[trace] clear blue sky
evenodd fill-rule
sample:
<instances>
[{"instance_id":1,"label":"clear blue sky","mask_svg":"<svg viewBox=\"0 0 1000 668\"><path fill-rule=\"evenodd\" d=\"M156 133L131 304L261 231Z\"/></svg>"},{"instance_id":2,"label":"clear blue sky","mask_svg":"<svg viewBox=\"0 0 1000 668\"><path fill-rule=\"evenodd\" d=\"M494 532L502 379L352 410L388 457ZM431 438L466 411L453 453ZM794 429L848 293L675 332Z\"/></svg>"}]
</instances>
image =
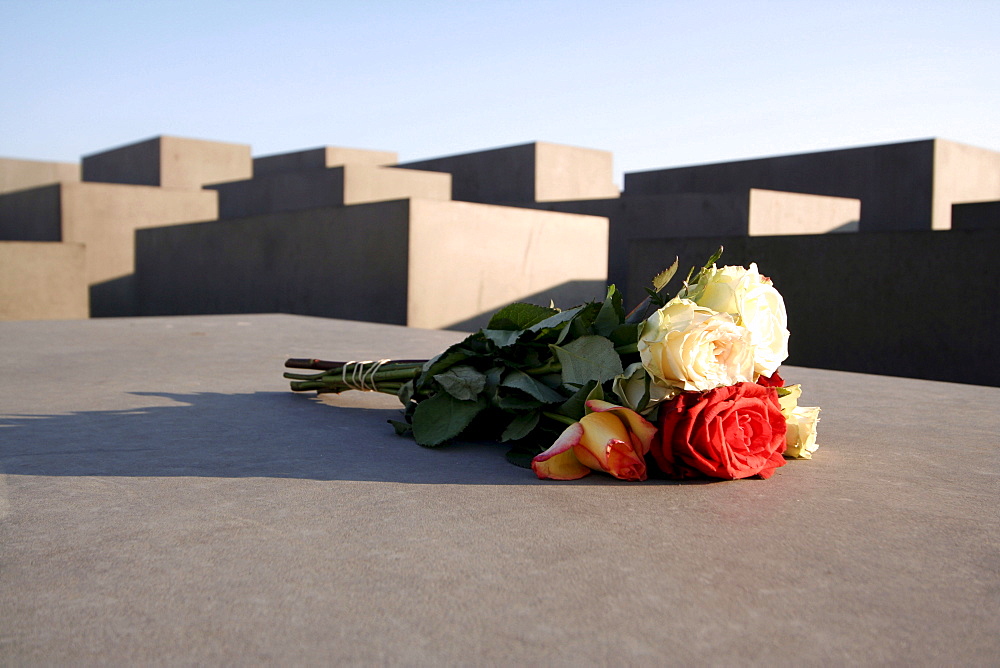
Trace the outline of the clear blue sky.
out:
<instances>
[{"instance_id":1,"label":"clear blue sky","mask_svg":"<svg viewBox=\"0 0 1000 668\"><path fill-rule=\"evenodd\" d=\"M1000 151L1000 1L683 1L378 1L0 0L0 156L62 161L162 134L251 144L255 156L328 145L397 151L405 161L540 140L613 151L618 172L939 136Z\"/></svg>"}]
</instances>

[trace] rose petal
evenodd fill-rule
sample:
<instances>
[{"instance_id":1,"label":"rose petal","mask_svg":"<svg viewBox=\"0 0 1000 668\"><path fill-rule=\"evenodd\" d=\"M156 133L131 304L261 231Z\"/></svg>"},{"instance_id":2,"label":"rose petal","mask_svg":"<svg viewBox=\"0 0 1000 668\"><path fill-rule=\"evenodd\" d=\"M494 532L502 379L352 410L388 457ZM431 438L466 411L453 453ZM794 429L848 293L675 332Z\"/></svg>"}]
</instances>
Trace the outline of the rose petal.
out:
<instances>
[{"instance_id":1,"label":"rose petal","mask_svg":"<svg viewBox=\"0 0 1000 668\"><path fill-rule=\"evenodd\" d=\"M619 479L633 481L643 481L647 479L647 471L644 459L636 454L631 445L619 440L608 441L607 447L608 473Z\"/></svg>"},{"instance_id":2,"label":"rose petal","mask_svg":"<svg viewBox=\"0 0 1000 668\"><path fill-rule=\"evenodd\" d=\"M623 422L625 428L634 438L630 439L633 445L638 445L634 450L640 455L644 455L649 452L650 445L657 432L658 428L633 410L603 401L591 400L586 403L589 409L595 412L601 412L610 411Z\"/></svg>"},{"instance_id":3,"label":"rose petal","mask_svg":"<svg viewBox=\"0 0 1000 668\"><path fill-rule=\"evenodd\" d=\"M532 461L532 469L540 479L567 480L573 480L585 477L592 470L580 462L576 456L573 449L574 445L578 444L583 433L583 427L578 422L566 428L549 449L535 457Z\"/></svg>"},{"instance_id":4,"label":"rose petal","mask_svg":"<svg viewBox=\"0 0 1000 668\"><path fill-rule=\"evenodd\" d=\"M580 462L594 470L608 471L607 446L610 441L614 440L627 441L628 435L622 421L610 411L594 412L584 416L580 423L583 429L583 434L573 449Z\"/></svg>"}]
</instances>

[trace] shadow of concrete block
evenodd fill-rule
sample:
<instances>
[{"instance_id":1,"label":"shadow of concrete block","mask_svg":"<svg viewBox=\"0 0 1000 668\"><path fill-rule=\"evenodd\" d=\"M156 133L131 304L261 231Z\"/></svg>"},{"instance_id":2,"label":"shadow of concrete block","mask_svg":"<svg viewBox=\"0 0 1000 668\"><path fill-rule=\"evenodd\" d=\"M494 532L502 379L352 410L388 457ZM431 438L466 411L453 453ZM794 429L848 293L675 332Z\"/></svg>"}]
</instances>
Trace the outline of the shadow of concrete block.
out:
<instances>
[{"instance_id":1,"label":"shadow of concrete block","mask_svg":"<svg viewBox=\"0 0 1000 668\"><path fill-rule=\"evenodd\" d=\"M145 315L212 313L282 312L432 328L449 327L531 295L577 281L603 283L606 279L607 221L601 218L449 201L409 199L341 207L331 207L137 231L137 289L140 312Z\"/></svg>"},{"instance_id":2,"label":"shadow of concrete block","mask_svg":"<svg viewBox=\"0 0 1000 668\"><path fill-rule=\"evenodd\" d=\"M649 278L679 256L683 274L689 266L701 265L720 244L726 248L719 265L744 265L755 261L762 273L771 277L786 302L791 334L787 364L867 373L1000 386L1000 351L995 340L1000 327L1000 310L995 306L1000 267L994 260L1000 249L1000 230L950 230L877 233L755 237L719 237L637 240L629 243L630 286L626 301L638 301Z\"/></svg>"}]
</instances>

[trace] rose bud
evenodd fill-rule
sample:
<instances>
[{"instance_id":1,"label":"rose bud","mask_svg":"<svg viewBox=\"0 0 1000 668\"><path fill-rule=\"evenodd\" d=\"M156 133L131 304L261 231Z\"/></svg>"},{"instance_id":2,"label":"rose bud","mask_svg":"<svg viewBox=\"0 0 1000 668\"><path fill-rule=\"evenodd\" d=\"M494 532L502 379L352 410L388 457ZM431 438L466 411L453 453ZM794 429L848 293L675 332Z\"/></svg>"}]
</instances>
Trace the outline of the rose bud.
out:
<instances>
[{"instance_id":1,"label":"rose bud","mask_svg":"<svg viewBox=\"0 0 1000 668\"><path fill-rule=\"evenodd\" d=\"M656 427L632 410L602 401L587 401L587 408L591 411L578 422L567 427L550 448L533 459L532 468L540 479L571 480L584 477L594 470L605 472L619 479L641 481L647 478L646 466L644 458L656 433Z\"/></svg>"}]
</instances>

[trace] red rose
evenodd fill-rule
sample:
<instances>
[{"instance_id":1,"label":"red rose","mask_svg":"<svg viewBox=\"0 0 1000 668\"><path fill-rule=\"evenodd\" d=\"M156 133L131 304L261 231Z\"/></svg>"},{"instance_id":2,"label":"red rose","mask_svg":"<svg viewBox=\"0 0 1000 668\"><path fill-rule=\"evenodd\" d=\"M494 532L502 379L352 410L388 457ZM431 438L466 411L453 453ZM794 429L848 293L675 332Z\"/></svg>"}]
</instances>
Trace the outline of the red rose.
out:
<instances>
[{"instance_id":1,"label":"red rose","mask_svg":"<svg viewBox=\"0 0 1000 668\"><path fill-rule=\"evenodd\" d=\"M769 377L761 375L757 378L756 382L760 385L767 387L784 387L784 382L777 370Z\"/></svg>"},{"instance_id":2,"label":"red rose","mask_svg":"<svg viewBox=\"0 0 1000 668\"><path fill-rule=\"evenodd\" d=\"M755 383L744 382L703 392L684 392L660 406L660 430L652 444L650 452L661 470L670 477L680 479L695 477L701 474L722 479L738 479L758 475L762 478L770 478L775 468L784 465L786 421L780 410L776 390Z\"/></svg>"}]
</instances>

